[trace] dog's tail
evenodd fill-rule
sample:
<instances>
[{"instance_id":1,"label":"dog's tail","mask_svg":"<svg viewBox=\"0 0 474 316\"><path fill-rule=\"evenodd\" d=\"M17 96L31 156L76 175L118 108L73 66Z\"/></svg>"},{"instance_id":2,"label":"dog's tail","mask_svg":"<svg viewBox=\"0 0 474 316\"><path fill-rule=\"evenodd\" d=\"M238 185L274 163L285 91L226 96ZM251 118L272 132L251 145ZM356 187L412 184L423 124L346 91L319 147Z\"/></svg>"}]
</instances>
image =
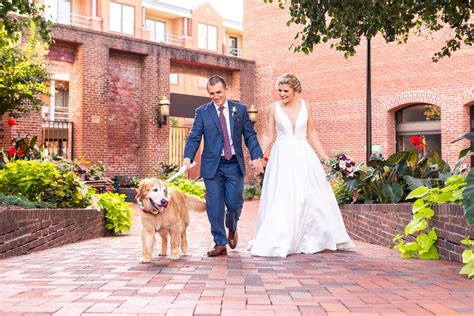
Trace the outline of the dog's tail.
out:
<instances>
[{"instance_id":1,"label":"dog's tail","mask_svg":"<svg viewBox=\"0 0 474 316\"><path fill-rule=\"evenodd\" d=\"M206 201L194 195L186 194L186 207L189 211L193 211L201 213L206 211Z\"/></svg>"}]
</instances>

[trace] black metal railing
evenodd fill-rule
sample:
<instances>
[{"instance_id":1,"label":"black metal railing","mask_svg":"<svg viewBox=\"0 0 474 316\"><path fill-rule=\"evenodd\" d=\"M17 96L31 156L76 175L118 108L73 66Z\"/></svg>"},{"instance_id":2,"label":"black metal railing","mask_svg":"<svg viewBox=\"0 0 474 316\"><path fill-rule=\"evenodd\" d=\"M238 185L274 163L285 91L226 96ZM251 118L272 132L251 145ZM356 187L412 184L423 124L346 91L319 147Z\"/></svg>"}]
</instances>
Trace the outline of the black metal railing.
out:
<instances>
[{"instance_id":1,"label":"black metal railing","mask_svg":"<svg viewBox=\"0 0 474 316\"><path fill-rule=\"evenodd\" d=\"M53 156L60 156L64 158L74 160L73 153L74 137L73 122L49 121L44 120L43 123L42 133L44 144L48 149L49 153Z\"/></svg>"}]
</instances>

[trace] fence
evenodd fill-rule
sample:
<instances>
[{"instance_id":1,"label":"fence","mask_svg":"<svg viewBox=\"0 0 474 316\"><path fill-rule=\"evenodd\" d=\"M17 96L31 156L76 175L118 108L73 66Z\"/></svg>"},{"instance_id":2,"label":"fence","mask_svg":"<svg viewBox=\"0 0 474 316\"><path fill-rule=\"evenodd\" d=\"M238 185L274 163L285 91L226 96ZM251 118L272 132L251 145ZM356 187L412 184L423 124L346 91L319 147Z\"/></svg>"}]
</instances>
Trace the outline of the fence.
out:
<instances>
[{"instance_id":1,"label":"fence","mask_svg":"<svg viewBox=\"0 0 474 316\"><path fill-rule=\"evenodd\" d=\"M171 126L170 130L169 139L169 163L174 164L181 165L183 159L184 151L184 146L186 141L187 135L188 137L190 131L190 127Z\"/></svg>"},{"instance_id":2,"label":"fence","mask_svg":"<svg viewBox=\"0 0 474 316\"><path fill-rule=\"evenodd\" d=\"M49 151L52 156L61 156L61 157L73 160L73 135L74 137L73 128L73 122L49 121L43 121L42 136L45 145Z\"/></svg>"}]
</instances>

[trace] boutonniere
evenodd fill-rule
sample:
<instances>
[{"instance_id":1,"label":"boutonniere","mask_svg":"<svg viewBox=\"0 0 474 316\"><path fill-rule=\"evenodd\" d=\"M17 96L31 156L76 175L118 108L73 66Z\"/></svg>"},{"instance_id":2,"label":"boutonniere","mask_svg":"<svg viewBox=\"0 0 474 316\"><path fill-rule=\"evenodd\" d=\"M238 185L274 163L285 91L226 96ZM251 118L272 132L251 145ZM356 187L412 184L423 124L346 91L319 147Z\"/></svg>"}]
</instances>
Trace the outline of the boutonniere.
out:
<instances>
[{"instance_id":1,"label":"boutonniere","mask_svg":"<svg viewBox=\"0 0 474 316\"><path fill-rule=\"evenodd\" d=\"M231 110L232 112L232 116L233 116L237 113L237 109L234 105Z\"/></svg>"}]
</instances>

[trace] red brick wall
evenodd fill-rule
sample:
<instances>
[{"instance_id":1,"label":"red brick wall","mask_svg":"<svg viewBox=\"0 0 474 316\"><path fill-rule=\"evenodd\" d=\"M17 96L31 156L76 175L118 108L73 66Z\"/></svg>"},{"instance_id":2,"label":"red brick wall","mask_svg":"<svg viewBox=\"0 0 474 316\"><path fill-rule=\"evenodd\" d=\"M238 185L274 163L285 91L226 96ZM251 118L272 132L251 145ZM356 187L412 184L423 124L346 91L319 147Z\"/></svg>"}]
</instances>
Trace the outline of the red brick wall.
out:
<instances>
[{"instance_id":1,"label":"red brick wall","mask_svg":"<svg viewBox=\"0 0 474 316\"><path fill-rule=\"evenodd\" d=\"M12 256L26 254L31 252L50 248L66 244L99 237L105 235L105 222L104 213L93 209L23 209L11 207L0 206L0 259Z\"/></svg>"},{"instance_id":2,"label":"red brick wall","mask_svg":"<svg viewBox=\"0 0 474 316\"><path fill-rule=\"evenodd\" d=\"M406 225L411 221L411 204L349 204L340 206L346 228L353 239L389 247L395 246L393 239L397 233L403 233ZM464 217L464 213L462 205L451 205L445 204L434 208L436 214L430 222L430 225L436 229L438 239L436 244L441 258L453 261L461 262L461 254L465 248L460 242L464 238L469 235L474 239L474 227L468 224ZM410 238L411 242L415 238Z\"/></svg>"},{"instance_id":3,"label":"red brick wall","mask_svg":"<svg viewBox=\"0 0 474 316\"><path fill-rule=\"evenodd\" d=\"M315 46L312 54L294 53L288 49L297 30L295 26L287 28L288 11L279 9L277 4L265 4L258 1L244 0L244 38L245 44L244 57L256 61L255 96L260 118L256 128L262 130L268 105L279 98L275 90L275 82L281 73L294 72L302 82L303 90L302 96L312 107L316 125L324 148L331 155L343 150L358 161L365 161L365 105L366 51L365 40L361 41L362 45L358 47L356 56L345 59L342 53L330 48L328 44ZM434 103L442 108L442 145L443 157L452 165L457 159L459 150L468 146L467 141L451 144L450 141L469 130L469 116L468 105L474 101L474 58L474 47L464 47L450 58L446 58L437 63L431 61L432 55L444 45L448 30L432 34L433 38L411 36L408 43L403 45L387 44L379 37L372 41L372 82L373 144L383 145L383 154L387 155L395 151L395 133L394 110L414 103L423 102Z\"/></svg>"},{"instance_id":4,"label":"red brick wall","mask_svg":"<svg viewBox=\"0 0 474 316\"><path fill-rule=\"evenodd\" d=\"M165 45L114 34L109 34L66 26L55 26L54 33L57 48L50 57L55 60L66 60L72 63L70 78L70 102L71 118L74 124L74 156L95 162L102 161L106 163L108 176L140 173L140 176L155 175L160 162L168 162L169 152L169 127L158 128L157 123L159 101L162 96L170 96L169 74L172 67L179 72L208 76L218 73L231 78L231 96L247 104L254 102L254 91L246 86L253 81L255 62L212 53ZM33 123L41 124L39 119L22 125L21 129L28 130Z\"/></svg>"}]
</instances>

